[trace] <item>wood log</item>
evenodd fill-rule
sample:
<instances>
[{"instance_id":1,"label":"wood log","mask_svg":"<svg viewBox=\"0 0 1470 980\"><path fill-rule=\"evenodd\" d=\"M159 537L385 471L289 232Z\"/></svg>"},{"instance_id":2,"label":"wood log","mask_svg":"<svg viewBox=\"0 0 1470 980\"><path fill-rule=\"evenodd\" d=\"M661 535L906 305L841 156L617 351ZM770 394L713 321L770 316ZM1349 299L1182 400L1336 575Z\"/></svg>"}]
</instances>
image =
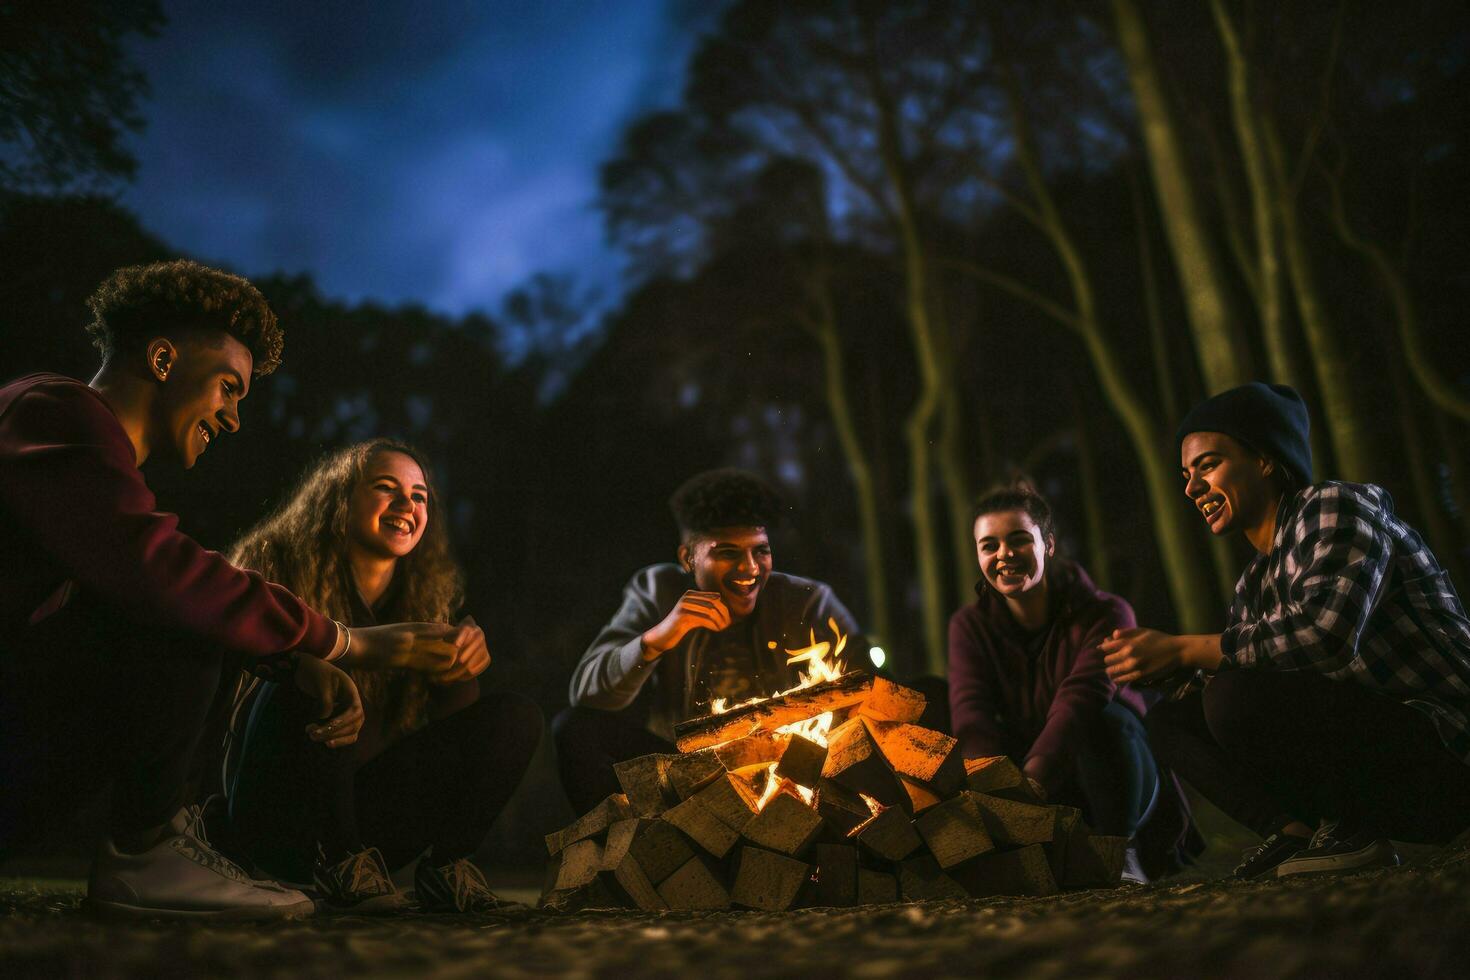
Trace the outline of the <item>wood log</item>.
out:
<instances>
[{"instance_id":1,"label":"wood log","mask_svg":"<svg viewBox=\"0 0 1470 980\"><path fill-rule=\"evenodd\" d=\"M545 840L549 853L553 856L574 842L601 834L613 823L634 816L625 794L615 794L606 798L590 811L567 827L546 836Z\"/></svg>"},{"instance_id":2,"label":"wood log","mask_svg":"<svg viewBox=\"0 0 1470 980\"><path fill-rule=\"evenodd\" d=\"M653 824L653 819L630 818L615 823L608 829L602 857L601 870L611 871L623 858L637 835Z\"/></svg>"},{"instance_id":3,"label":"wood log","mask_svg":"<svg viewBox=\"0 0 1470 980\"><path fill-rule=\"evenodd\" d=\"M941 797L948 797L962 788L966 780L966 772L956 739L939 732L909 723L869 720L868 727L873 738L892 770L900 776L924 784Z\"/></svg>"},{"instance_id":4,"label":"wood log","mask_svg":"<svg viewBox=\"0 0 1470 980\"><path fill-rule=\"evenodd\" d=\"M757 765L768 765L781 759L792 736L787 733L773 733L762 732L712 747L714 753L729 772Z\"/></svg>"},{"instance_id":5,"label":"wood log","mask_svg":"<svg viewBox=\"0 0 1470 980\"><path fill-rule=\"evenodd\" d=\"M712 749L672 757L668 768L668 781L678 801L686 800L728 771Z\"/></svg>"},{"instance_id":6,"label":"wood log","mask_svg":"<svg viewBox=\"0 0 1470 980\"><path fill-rule=\"evenodd\" d=\"M858 794L830 780L821 779L818 784L816 792L817 812L836 832L845 836L872 817L872 811Z\"/></svg>"},{"instance_id":7,"label":"wood log","mask_svg":"<svg viewBox=\"0 0 1470 980\"><path fill-rule=\"evenodd\" d=\"M1020 768L1007 756L964 759L966 782L970 790L981 793L1024 802L1037 803L1041 802L1031 789Z\"/></svg>"},{"instance_id":8,"label":"wood log","mask_svg":"<svg viewBox=\"0 0 1470 980\"><path fill-rule=\"evenodd\" d=\"M757 812L758 797L749 783L736 775L727 773L698 792L694 797L714 815L739 835L755 817Z\"/></svg>"},{"instance_id":9,"label":"wood log","mask_svg":"<svg viewBox=\"0 0 1470 980\"><path fill-rule=\"evenodd\" d=\"M644 826L627 847L627 854L634 859L653 885L657 886L691 858L695 856L695 850L689 839L672 824L661 819Z\"/></svg>"},{"instance_id":10,"label":"wood log","mask_svg":"<svg viewBox=\"0 0 1470 980\"><path fill-rule=\"evenodd\" d=\"M918 723L927 705L927 699L922 693L896 683L881 676L877 676L867 697L858 709L858 713L874 720L897 722Z\"/></svg>"},{"instance_id":11,"label":"wood log","mask_svg":"<svg viewBox=\"0 0 1470 980\"><path fill-rule=\"evenodd\" d=\"M811 867L802 861L761 848L746 845L738 853L735 878L729 897L735 905L767 911L784 911L792 907L800 890L811 875Z\"/></svg>"},{"instance_id":12,"label":"wood log","mask_svg":"<svg viewBox=\"0 0 1470 980\"><path fill-rule=\"evenodd\" d=\"M950 872L972 897L1012 896L1044 896L1054 894L1058 890L1043 845L1036 844L1014 850L990 852Z\"/></svg>"},{"instance_id":13,"label":"wood log","mask_svg":"<svg viewBox=\"0 0 1470 980\"><path fill-rule=\"evenodd\" d=\"M1057 824L1053 839L1044 845L1052 870L1054 879L1063 887L1069 887L1068 860L1069 851L1075 846L1085 846L1086 830L1082 823L1080 810L1073 807L1057 806ZM1080 828L1081 838L1077 844L1072 843L1077 836Z\"/></svg>"},{"instance_id":14,"label":"wood log","mask_svg":"<svg viewBox=\"0 0 1470 980\"><path fill-rule=\"evenodd\" d=\"M1071 888L1117 887L1121 882L1121 876L1128 839L1121 837L1098 835L1088 835L1077 847L1068 849L1066 885Z\"/></svg>"},{"instance_id":15,"label":"wood log","mask_svg":"<svg viewBox=\"0 0 1470 980\"><path fill-rule=\"evenodd\" d=\"M857 874L858 904L862 905L894 903L898 901L899 894L897 878L892 874L859 867Z\"/></svg>"},{"instance_id":16,"label":"wood log","mask_svg":"<svg viewBox=\"0 0 1470 980\"><path fill-rule=\"evenodd\" d=\"M900 776L901 782L909 797L910 805L905 809L916 815L921 814L941 802L942 798L924 785Z\"/></svg>"},{"instance_id":17,"label":"wood log","mask_svg":"<svg viewBox=\"0 0 1470 980\"><path fill-rule=\"evenodd\" d=\"M821 775L824 780L831 780L855 792L868 795L885 806L903 806L909 803L908 795L887 763L872 736L865 719L856 716L828 733L828 750Z\"/></svg>"},{"instance_id":18,"label":"wood log","mask_svg":"<svg viewBox=\"0 0 1470 980\"><path fill-rule=\"evenodd\" d=\"M901 808L889 807L882 810L859 828L854 835L860 844L876 856L889 861L898 861L910 855L924 843L905 812Z\"/></svg>"},{"instance_id":19,"label":"wood log","mask_svg":"<svg viewBox=\"0 0 1470 980\"><path fill-rule=\"evenodd\" d=\"M590 881L578 887L551 891L542 896L538 904L539 908L566 913L578 912L588 909L622 908L622 898L610 891L604 879L598 875Z\"/></svg>"},{"instance_id":20,"label":"wood log","mask_svg":"<svg viewBox=\"0 0 1470 980\"><path fill-rule=\"evenodd\" d=\"M902 898L907 901L966 899L969 895L962 886L940 868L935 858L930 854L921 854L899 863L899 882Z\"/></svg>"},{"instance_id":21,"label":"wood log","mask_svg":"<svg viewBox=\"0 0 1470 980\"><path fill-rule=\"evenodd\" d=\"M962 794L930 809L917 819L915 823L918 831L941 867L946 870L994 849L994 843L987 831L979 809L969 794Z\"/></svg>"},{"instance_id":22,"label":"wood log","mask_svg":"<svg viewBox=\"0 0 1470 980\"><path fill-rule=\"evenodd\" d=\"M813 896L813 903L818 906L847 907L857 904L858 849L850 845L819 843L814 847L814 854L817 864L817 880Z\"/></svg>"},{"instance_id":23,"label":"wood log","mask_svg":"<svg viewBox=\"0 0 1470 980\"><path fill-rule=\"evenodd\" d=\"M667 908L667 904L658 893L656 885L651 881L636 858L631 854L625 853L616 866L612 868L612 874L622 892L633 906L646 911L659 911Z\"/></svg>"},{"instance_id":24,"label":"wood log","mask_svg":"<svg viewBox=\"0 0 1470 980\"><path fill-rule=\"evenodd\" d=\"M773 732L782 726L801 721L863 701L873 686L873 677L862 672L851 672L833 681L821 683L780 696L737 707L723 713L686 720L675 726L676 744L681 752L691 752L760 732Z\"/></svg>"},{"instance_id":25,"label":"wood log","mask_svg":"<svg viewBox=\"0 0 1470 980\"><path fill-rule=\"evenodd\" d=\"M998 845L1006 847L1019 847L1052 841L1056 837L1058 816L1057 808L1021 802L985 794L969 793L979 808L987 830Z\"/></svg>"},{"instance_id":26,"label":"wood log","mask_svg":"<svg viewBox=\"0 0 1470 980\"><path fill-rule=\"evenodd\" d=\"M661 819L676 827L695 844L704 851L716 857L724 857L738 840L740 833L719 819L702 804L697 797L691 797L664 812Z\"/></svg>"},{"instance_id":27,"label":"wood log","mask_svg":"<svg viewBox=\"0 0 1470 980\"><path fill-rule=\"evenodd\" d=\"M679 801L667 777L671 763L677 756L653 754L614 764L614 771L635 815L642 817L654 817Z\"/></svg>"},{"instance_id":28,"label":"wood log","mask_svg":"<svg viewBox=\"0 0 1470 980\"><path fill-rule=\"evenodd\" d=\"M704 857L696 855L678 869L656 889L659 895L670 909L695 910L712 910L729 908L730 897L715 870Z\"/></svg>"},{"instance_id":29,"label":"wood log","mask_svg":"<svg viewBox=\"0 0 1470 980\"><path fill-rule=\"evenodd\" d=\"M587 884L595 878L603 866L603 845L594 839L588 838L571 843L558 852L553 859L548 892L573 890Z\"/></svg>"},{"instance_id":30,"label":"wood log","mask_svg":"<svg viewBox=\"0 0 1470 980\"><path fill-rule=\"evenodd\" d=\"M799 735L792 735L788 740L777 766L776 774L797 784L809 788L815 788L820 778L827 754L827 747L804 737Z\"/></svg>"},{"instance_id":31,"label":"wood log","mask_svg":"<svg viewBox=\"0 0 1470 980\"><path fill-rule=\"evenodd\" d=\"M747 841L762 848L795 857L804 853L822 831L824 824L822 817L812 808L790 793L778 792L744 829L742 834Z\"/></svg>"}]
</instances>

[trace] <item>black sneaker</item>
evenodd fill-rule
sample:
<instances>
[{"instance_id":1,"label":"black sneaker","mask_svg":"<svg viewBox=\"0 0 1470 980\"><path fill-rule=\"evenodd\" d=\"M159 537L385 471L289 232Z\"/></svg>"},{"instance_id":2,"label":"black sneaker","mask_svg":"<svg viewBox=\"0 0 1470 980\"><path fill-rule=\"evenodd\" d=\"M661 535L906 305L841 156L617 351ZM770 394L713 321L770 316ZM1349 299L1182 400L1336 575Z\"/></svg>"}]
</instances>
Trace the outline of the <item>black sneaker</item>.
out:
<instances>
[{"instance_id":1,"label":"black sneaker","mask_svg":"<svg viewBox=\"0 0 1470 980\"><path fill-rule=\"evenodd\" d=\"M395 888L388 868L379 851L375 847L370 847L328 866L324 856L320 856L313 873L314 884L323 894L330 910L364 915L389 914L401 910L406 904L406 897Z\"/></svg>"},{"instance_id":2,"label":"black sneaker","mask_svg":"<svg viewBox=\"0 0 1470 980\"><path fill-rule=\"evenodd\" d=\"M420 909L425 912L451 912L470 913L501 912L526 908L522 904L501 899L491 891L481 870L470 859L462 858L441 866L435 866L428 858L420 860L415 872L415 892Z\"/></svg>"},{"instance_id":3,"label":"black sneaker","mask_svg":"<svg viewBox=\"0 0 1470 980\"><path fill-rule=\"evenodd\" d=\"M1278 832L1269 836L1260 844L1243 852L1240 864L1233 871L1233 877L1243 880L1250 880L1274 876L1279 865L1304 850L1309 842L1303 838Z\"/></svg>"},{"instance_id":4,"label":"black sneaker","mask_svg":"<svg viewBox=\"0 0 1470 980\"><path fill-rule=\"evenodd\" d=\"M1278 878L1305 874L1339 873L1374 868L1398 866L1402 861L1390 841L1376 837L1367 831L1355 831L1337 821L1322 824L1313 836L1307 847L1294 856L1280 863L1275 871Z\"/></svg>"}]
</instances>

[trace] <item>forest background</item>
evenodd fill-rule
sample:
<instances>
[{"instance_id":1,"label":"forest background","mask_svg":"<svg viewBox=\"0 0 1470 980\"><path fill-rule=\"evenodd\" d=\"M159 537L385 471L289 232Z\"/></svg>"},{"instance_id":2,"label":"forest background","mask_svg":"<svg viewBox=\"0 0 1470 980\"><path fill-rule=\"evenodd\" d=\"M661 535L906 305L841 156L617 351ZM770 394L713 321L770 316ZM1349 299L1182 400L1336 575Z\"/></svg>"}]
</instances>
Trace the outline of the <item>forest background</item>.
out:
<instances>
[{"instance_id":1,"label":"forest background","mask_svg":"<svg viewBox=\"0 0 1470 980\"><path fill-rule=\"evenodd\" d=\"M495 661L485 682L528 692L551 714L565 704L568 674L636 569L674 553L667 495L687 475L718 464L747 467L769 476L790 503L790 518L775 537L777 567L830 581L898 675L944 672L946 618L971 597L977 575L967 517L978 491L1026 473L1055 503L1063 548L1152 626L1194 632L1219 627L1245 546L1212 540L1183 496L1172 429L1193 400L1250 379L1290 382L1312 408L1316 478L1381 483L1464 588L1470 566L1470 343L1466 343L1470 10L1449 0L1398 3L1087 0L874 3L736 0L699 33L677 104L630 121L602 169L598 202L609 238L628 259L622 291L610 308L562 270L534 275L498 308L453 319L419 307L345 303L321 295L308 272L254 277L288 331L284 365L243 404L243 429L189 475L149 466L148 481L194 537L220 550L282 498L307 464L326 449L384 433L411 439L433 459L468 580L468 608L485 627ZM136 166L127 142L147 121L147 88L128 41L169 29L154 0L5 5L0 22L0 378L46 369L90 378L96 359L83 331L86 297L113 268L179 255L116 201ZM554 792L547 773L500 842L509 852L534 839Z\"/></svg>"}]
</instances>

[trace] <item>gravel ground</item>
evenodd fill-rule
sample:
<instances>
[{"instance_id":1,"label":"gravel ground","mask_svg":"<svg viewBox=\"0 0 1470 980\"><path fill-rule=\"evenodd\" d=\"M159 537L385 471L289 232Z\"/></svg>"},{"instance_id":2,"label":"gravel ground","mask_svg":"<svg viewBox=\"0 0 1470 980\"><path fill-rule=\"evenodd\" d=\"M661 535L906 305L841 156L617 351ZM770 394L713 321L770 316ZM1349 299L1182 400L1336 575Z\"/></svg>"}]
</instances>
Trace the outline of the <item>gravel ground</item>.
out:
<instances>
[{"instance_id":1,"label":"gravel ground","mask_svg":"<svg viewBox=\"0 0 1470 980\"><path fill-rule=\"evenodd\" d=\"M1470 849L1461 844L1407 867L1342 877L1247 883L1218 880L1077 893L1045 899L994 899L785 913L527 913L494 917L407 916L390 919L342 917L260 926L102 922L81 912L79 883L39 879L0 879L0 976L160 977L213 975L357 978L362 976L659 977L705 980L755 976L956 977L1465 977L1470 971Z\"/></svg>"}]
</instances>

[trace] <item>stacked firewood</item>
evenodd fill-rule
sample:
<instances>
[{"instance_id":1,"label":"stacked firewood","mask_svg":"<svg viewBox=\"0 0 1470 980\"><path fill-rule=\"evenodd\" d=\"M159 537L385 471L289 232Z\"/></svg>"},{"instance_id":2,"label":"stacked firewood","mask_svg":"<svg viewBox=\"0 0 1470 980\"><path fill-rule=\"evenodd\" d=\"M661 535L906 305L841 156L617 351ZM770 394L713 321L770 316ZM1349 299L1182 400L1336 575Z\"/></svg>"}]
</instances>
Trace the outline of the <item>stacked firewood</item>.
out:
<instances>
[{"instance_id":1,"label":"stacked firewood","mask_svg":"<svg viewBox=\"0 0 1470 980\"><path fill-rule=\"evenodd\" d=\"M609 797L571 825L545 838L552 858L542 904L565 909L624 907L648 910L745 908L766 910L1005 895L1047 895L1065 889L1118 885L1126 840L1091 834L1075 808L1044 805L1034 796L1019 768L1007 757L964 759L953 738L915 724L926 706L923 695L882 678L855 673L789 694L683 723L676 728L678 754L643 756L615 767L623 792ZM777 730L834 711L825 746L802 735Z\"/></svg>"}]
</instances>

